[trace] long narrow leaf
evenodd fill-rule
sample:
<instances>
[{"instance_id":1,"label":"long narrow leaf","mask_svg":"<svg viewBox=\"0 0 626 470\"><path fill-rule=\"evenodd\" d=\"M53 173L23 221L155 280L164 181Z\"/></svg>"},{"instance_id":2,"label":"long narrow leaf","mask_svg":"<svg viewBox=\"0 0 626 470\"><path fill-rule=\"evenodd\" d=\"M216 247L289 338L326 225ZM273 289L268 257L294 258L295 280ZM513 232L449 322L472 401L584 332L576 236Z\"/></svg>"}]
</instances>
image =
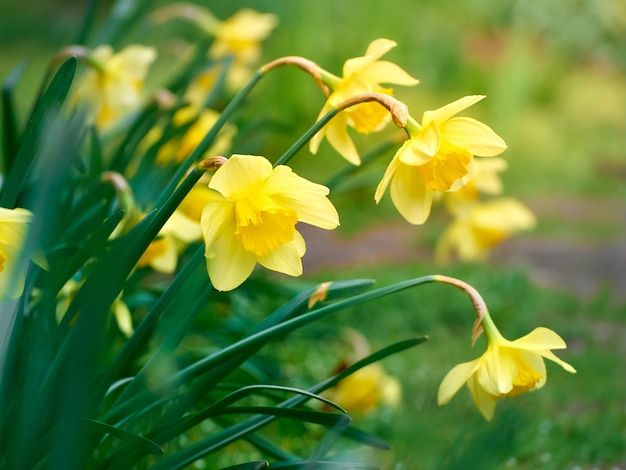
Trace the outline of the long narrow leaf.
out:
<instances>
[{"instance_id":1,"label":"long narrow leaf","mask_svg":"<svg viewBox=\"0 0 626 470\"><path fill-rule=\"evenodd\" d=\"M173 456L164 459L153 466L151 470L173 470L181 468L188 464L256 431L274 420L274 416L254 416L242 422L232 426L179 452ZM420 337L399 342L382 349L352 365L340 373L310 388L309 392L320 393L336 384L344 378L359 369L391 355L426 342L427 337ZM286 408L291 408L300 405L309 398L297 396L284 401L280 406ZM128 462L120 462L120 464L111 468L128 468Z\"/></svg>"},{"instance_id":2,"label":"long narrow leaf","mask_svg":"<svg viewBox=\"0 0 626 470\"><path fill-rule=\"evenodd\" d=\"M109 434L127 443L134 448L153 455L162 455L164 451L158 444L142 436L136 435L114 426L92 419L87 419L92 429L104 434Z\"/></svg>"},{"instance_id":3,"label":"long narrow leaf","mask_svg":"<svg viewBox=\"0 0 626 470\"><path fill-rule=\"evenodd\" d=\"M13 91L26 66L26 62L22 61L9 75L4 82L2 88L2 109L3 127L2 131L3 141L3 152L4 156L3 167L4 174L8 174L11 170L17 151L19 138L18 131L18 125L13 102Z\"/></svg>"},{"instance_id":4,"label":"long narrow leaf","mask_svg":"<svg viewBox=\"0 0 626 470\"><path fill-rule=\"evenodd\" d=\"M40 101L36 105L32 116L21 139L18 151L11 171L3 185L0 200L0 207L13 208L20 190L24 184L32 166L38 148L45 136L44 128L57 114L67 95L76 70L76 57L70 57L58 70Z\"/></svg>"}]
</instances>

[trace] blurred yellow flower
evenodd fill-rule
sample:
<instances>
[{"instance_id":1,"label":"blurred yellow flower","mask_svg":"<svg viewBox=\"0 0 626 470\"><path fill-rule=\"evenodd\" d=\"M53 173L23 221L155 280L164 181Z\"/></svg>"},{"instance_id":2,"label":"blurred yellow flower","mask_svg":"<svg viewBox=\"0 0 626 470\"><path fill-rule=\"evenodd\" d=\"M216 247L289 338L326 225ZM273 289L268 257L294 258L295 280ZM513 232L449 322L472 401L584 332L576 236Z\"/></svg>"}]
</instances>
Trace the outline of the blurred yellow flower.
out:
<instances>
[{"instance_id":1,"label":"blurred yellow flower","mask_svg":"<svg viewBox=\"0 0 626 470\"><path fill-rule=\"evenodd\" d=\"M187 130L180 136L174 136L160 146L155 159L156 163L162 165L174 163L180 163L193 152L213 126L219 117L219 112L209 109L203 109L198 112L190 106L178 109L172 118L172 123L174 127L188 126ZM204 155L220 155L226 153L230 149L231 143L236 131L235 125L226 124L220 131L212 145L207 150ZM154 127L146 134L139 148L139 153L144 154L149 147L161 138L164 130L160 127Z\"/></svg>"},{"instance_id":2,"label":"blurred yellow flower","mask_svg":"<svg viewBox=\"0 0 626 470\"><path fill-rule=\"evenodd\" d=\"M223 22L219 22L214 32L215 39L209 51L210 58L217 59L232 55L233 61L228 72L228 84L231 89L237 89L244 85L253 73L249 67L259 59L261 50L260 42L265 39L276 26L278 22L276 15L272 14L260 13L254 10L246 8L239 11Z\"/></svg>"},{"instance_id":3,"label":"blurred yellow flower","mask_svg":"<svg viewBox=\"0 0 626 470\"><path fill-rule=\"evenodd\" d=\"M137 267L150 267L156 271L168 274L174 272L177 266L179 253L190 243L201 239L202 233L200 227L200 221L202 210L211 199L212 193L205 185L197 185L188 194L160 231L158 237L150 244L137 263Z\"/></svg>"},{"instance_id":4,"label":"blurred yellow flower","mask_svg":"<svg viewBox=\"0 0 626 470\"><path fill-rule=\"evenodd\" d=\"M324 396L346 409L349 413L360 414L365 414L374 410L382 403L392 406L397 406L401 398L401 389L399 381L386 373L380 364L375 363L362 368L345 378L334 387L328 390Z\"/></svg>"},{"instance_id":5,"label":"blurred yellow flower","mask_svg":"<svg viewBox=\"0 0 626 470\"><path fill-rule=\"evenodd\" d=\"M452 117L485 97L483 96L467 96L436 110L424 112L421 126L410 118L405 127L410 136L393 158L376 190L375 199L378 204L389 184L392 201L403 217L409 222L416 225L423 224L429 216L434 193L438 192L457 191L469 181L472 175L473 155L489 157L498 155L506 149L506 144L493 130L483 123L468 117Z\"/></svg>"},{"instance_id":6,"label":"blurred yellow flower","mask_svg":"<svg viewBox=\"0 0 626 470\"><path fill-rule=\"evenodd\" d=\"M0 301L16 299L22 294L24 288L25 274L23 259L24 255L23 251L32 217L32 213L28 210L19 208L15 209L0 208ZM30 258L42 267L48 267L42 253L28 253Z\"/></svg>"},{"instance_id":7,"label":"blurred yellow flower","mask_svg":"<svg viewBox=\"0 0 626 470\"><path fill-rule=\"evenodd\" d=\"M503 187L499 173L507 169L508 163L503 159L499 157L473 159L473 170L471 179L461 188L457 191L449 192L445 193L445 202L448 207L454 214L456 205L466 202L473 202L478 199L480 193L491 195L498 195L502 193Z\"/></svg>"},{"instance_id":8,"label":"blurred yellow flower","mask_svg":"<svg viewBox=\"0 0 626 470\"><path fill-rule=\"evenodd\" d=\"M322 109L318 119L325 115L334 107L348 99L360 94L372 92L379 92L391 95L393 90L382 87L381 83L386 83L402 85L416 85L418 81L397 65L392 62L377 60L391 49L396 46L396 42L382 38L371 42L365 55L347 60L344 65L342 78L337 77L325 71L321 71L321 79L332 91ZM360 164L360 158L355 146L348 133L348 126L353 127L357 132L365 134L381 129L390 119L389 112L377 103L362 103L346 109L332 119L310 142L310 151L315 155L322 140L325 136L337 152L350 162L356 165Z\"/></svg>"},{"instance_id":9,"label":"blurred yellow flower","mask_svg":"<svg viewBox=\"0 0 626 470\"><path fill-rule=\"evenodd\" d=\"M265 157L248 155L234 155L215 172L208 185L211 190L210 200L202 212L201 226L206 246L205 253L209 277L216 289L225 291L234 289L247 279L252 272L257 262L268 269L298 277L302 272L301 258L305 252L305 241L296 229L296 222L303 222L326 229L335 229L339 223L337 211L327 197L329 191L326 187L311 182L293 173L289 167L281 165L274 168Z\"/></svg>"},{"instance_id":10,"label":"blurred yellow flower","mask_svg":"<svg viewBox=\"0 0 626 470\"><path fill-rule=\"evenodd\" d=\"M94 49L89 55L88 62L91 66L78 81L72 101L74 106L83 107L88 114L88 118L94 122L101 129L106 128L114 124L121 118L136 110L141 102L141 92L149 67L156 57L156 52L154 48L140 45L129 45L116 54L110 45L103 45Z\"/></svg>"},{"instance_id":11,"label":"blurred yellow flower","mask_svg":"<svg viewBox=\"0 0 626 470\"><path fill-rule=\"evenodd\" d=\"M514 198L501 198L483 202L478 202L464 206L464 210L456 210L455 219L447 228L438 241L435 257L437 262L442 263L449 262L452 252L456 252L461 261L476 261L483 260L494 246L520 231L533 229L537 223L534 214L523 204Z\"/></svg>"},{"instance_id":12,"label":"blurred yellow flower","mask_svg":"<svg viewBox=\"0 0 626 470\"><path fill-rule=\"evenodd\" d=\"M549 329L540 327L523 337L513 341L506 340L496 328L488 314L483 319L482 323L488 343L486 352L478 359L455 366L444 378L438 390L438 402L440 406L447 404L462 386L466 383L476 405L486 420L492 420L497 399L515 396L524 392L535 390L544 386L547 377L544 358L557 363L567 371L572 373L576 372L574 368L557 357L551 350L566 348L566 344L559 335Z\"/></svg>"}]
</instances>

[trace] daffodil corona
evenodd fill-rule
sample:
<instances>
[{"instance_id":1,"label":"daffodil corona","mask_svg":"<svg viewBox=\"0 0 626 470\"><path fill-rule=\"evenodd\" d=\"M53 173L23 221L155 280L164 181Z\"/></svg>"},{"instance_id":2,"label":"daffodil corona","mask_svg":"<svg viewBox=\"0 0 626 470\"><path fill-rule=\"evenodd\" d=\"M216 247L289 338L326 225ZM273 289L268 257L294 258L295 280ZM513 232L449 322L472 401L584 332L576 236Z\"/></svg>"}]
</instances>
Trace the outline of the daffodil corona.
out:
<instances>
[{"instance_id":1,"label":"daffodil corona","mask_svg":"<svg viewBox=\"0 0 626 470\"><path fill-rule=\"evenodd\" d=\"M311 182L293 173L289 167L281 165L274 168L265 157L248 155L234 155L215 172L209 183L210 195L201 217L201 226L206 246L205 254L209 276L216 289L224 291L235 289L251 274L257 262L266 268L293 276L299 276L302 272L301 258L305 252L305 241L296 229L297 222L303 222L326 229L335 229L339 223L337 211L327 197L329 191L326 187Z\"/></svg>"},{"instance_id":2,"label":"daffodil corona","mask_svg":"<svg viewBox=\"0 0 626 470\"><path fill-rule=\"evenodd\" d=\"M318 120L336 106L350 98L363 93L379 92L391 95L392 90L384 87L380 84L385 83L404 85L416 85L418 81L397 65L391 62L378 60L391 49L396 46L396 42L382 38L372 42L367 49L365 56L353 58L346 61L343 67L343 76L339 78L325 71L321 71L321 81L332 90L320 114ZM362 103L345 110L333 118L310 142L310 151L315 154L322 139L326 137L331 145L348 161L356 165L360 164L360 158L355 146L348 133L348 126L353 127L357 132L365 134L381 129L389 120L389 113L377 103Z\"/></svg>"},{"instance_id":3,"label":"daffodil corona","mask_svg":"<svg viewBox=\"0 0 626 470\"><path fill-rule=\"evenodd\" d=\"M496 402L500 398L511 397L543 387L546 382L546 370L544 359L548 359L558 364L568 372L576 373L574 368L554 355L552 349L565 349L566 345L562 338L550 329L540 327L525 336L513 341L506 340L497 329L487 312L482 321L487 343L487 351L478 359L455 366L444 378L439 388L438 395L438 405L446 405L464 384L466 384L477 407L487 421L493 418Z\"/></svg>"},{"instance_id":4,"label":"daffodil corona","mask_svg":"<svg viewBox=\"0 0 626 470\"><path fill-rule=\"evenodd\" d=\"M472 175L473 155L489 157L501 154L506 148L506 144L493 130L483 123L468 117L452 117L485 97L483 96L467 96L436 110L424 112L421 125L410 118L405 128L410 137L397 152L388 167L375 193L375 199L378 204L389 185L392 200L401 215L409 222L416 225L423 224L429 216L434 194L438 192L458 191L469 181Z\"/></svg>"}]
</instances>

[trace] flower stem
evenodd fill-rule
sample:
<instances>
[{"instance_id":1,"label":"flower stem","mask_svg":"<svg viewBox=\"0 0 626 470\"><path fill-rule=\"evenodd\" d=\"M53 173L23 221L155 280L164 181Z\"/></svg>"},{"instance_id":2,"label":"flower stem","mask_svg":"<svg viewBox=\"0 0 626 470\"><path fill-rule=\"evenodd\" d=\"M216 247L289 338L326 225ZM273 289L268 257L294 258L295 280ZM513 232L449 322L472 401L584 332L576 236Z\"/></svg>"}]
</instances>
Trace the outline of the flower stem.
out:
<instances>
[{"instance_id":1,"label":"flower stem","mask_svg":"<svg viewBox=\"0 0 626 470\"><path fill-rule=\"evenodd\" d=\"M313 137L319 131L335 116L343 109L334 107L304 133L275 163L274 167L281 165L286 165L300 149L302 149Z\"/></svg>"}]
</instances>

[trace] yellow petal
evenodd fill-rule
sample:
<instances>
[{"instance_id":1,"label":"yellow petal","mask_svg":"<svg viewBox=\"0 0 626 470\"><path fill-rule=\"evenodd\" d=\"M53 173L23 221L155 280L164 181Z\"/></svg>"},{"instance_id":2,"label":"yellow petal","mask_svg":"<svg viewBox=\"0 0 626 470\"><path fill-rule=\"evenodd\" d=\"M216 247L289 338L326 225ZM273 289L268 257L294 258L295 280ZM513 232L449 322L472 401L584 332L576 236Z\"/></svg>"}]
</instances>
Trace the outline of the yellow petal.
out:
<instances>
[{"instance_id":1,"label":"yellow petal","mask_svg":"<svg viewBox=\"0 0 626 470\"><path fill-rule=\"evenodd\" d=\"M498 155L505 151L507 147L503 139L499 136L487 125L474 119L466 117L457 117L449 120L441 125L441 132L443 137L454 145L466 149L474 155L489 157Z\"/></svg>"},{"instance_id":2,"label":"yellow petal","mask_svg":"<svg viewBox=\"0 0 626 470\"><path fill-rule=\"evenodd\" d=\"M265 190L278 205L295 210L298 215L298 221L303 222L326 229L335 229L339 224L339 216L334 206L327 197L329 190L324 186L309 181L295 174L289 167L281 165L276 167L266 182Z\"/></svg>"},{"instance_id":3,"label":"yellow petal","mask_svg":"<svg viewBox=\"0 0 626 470\"><path fill-rule=\"evenodd\" d=\"M225 197L232 200L240 199L253 192L260 187L272 171L272 164L265 158L260 156L244 155L235 154L230 157L227 162L218 169L212 177L209 183L209 188L213 189L221 193Z\"/></svg>"},{"instance_id":4,"label":"yellow petal","mask_svg":"<svg viewBox=\"0 0 626 470\"><path fill-rule=\"evenodd\" d=\"M538 327L526 335L520 338L508 343L508 346L531 351L535 351L557 349L566 349L566 342L555 332L545 327Z\"/></svg>"},{"instance_id":5,"label":"yellow petal","mask_svg":"<svg viewBox=\"0 0 626 470\"><path fill-rule=\"evenodd\" d=\"M418 166L428 163L439 150L440 142L440 133L437 125L433 122L428 125L421 131L419 136L406 141L398 152L401 162L407 165Z\"/></svg>"},{"instance_id":6,"label":"yellow petal","mask_svg":"<svg viewBox=\"0 0 626 470\"><path fill-rule=\"evenodd\" d=\"M419 167L413 167L399 163L396 171L391 181L390 193L393 203L402 216L410 223L416 225L423 224L428 218L432 206L433 192L425 188L419 173Z\"/></svg>"},{"instance_id":7,"label":"yellow petal","mask_svg":"<svg viewBox=\"0 0 626 470\"><path fill-rule=\"evenodd\" d=\"M225 232L227 232L234 236L235 230L234 207L234 203L226 200L218 193L214 192L217 197L222 199L207 204L204 209L201 218L201 229L203 234L205 245L205 257L211 258L215 255L213 247L216 240Z\"/></svg>"},{"instance_id":8,"label":"yellow petal","mask_svg":"<svg viewBox=\"0 0 626 470\"><path fill-rule=\"evenodd\" d=\"M173 273L176 268L178 260L178 254L176 245L173 239L166 237L160 240L165 241L164 251L157 256L153 257L150 262L150 265L155 271L168 274Z\"/></svg>"},{"instance_id":9,"label":"yellow petal","mask_svg":"<svg viewBox=\"0 0 626 470\"><path fill-rule=\"evenodd\" d=\"M355 165L360 165L361 161L355 146L348 133L347 126L348 128L347 117L341 112L339 115L335 116L331 122L326 127L326 137L328 141L335 149L339 154L351 163Z\"/></svg>"},{"instance_id":10,"label":"yellow petal","mask_svg":"<svg viewBox=\"0 0 626 470\"><path fill-rule=\"evenodd\" d=\"M24 263L18 251L6 246L2 246L1 250L6 258L2 264L2 270L0 270L0 302L18 298L22 293L24 288L25 280Z\"/></svg>"},{"instance_id":11,"label":"yellow petal","mask_svg":"<svg viewBox=\"0 0 626 470\"><path fill-rule=\"evenodd\" d=\"M319 148L319 146L325 135L328 124L316 134L312 138L309 143L309 149L312 154L316 154ZM332 107L328 100L327 100L318 116L316 121L318 121L325 115L329 112ZM341 115L336 116L332 119L338 119Z\"/></svg>"},{"instance_id":12,"label":"yellow petal","mask_svg":"<svg viewBox=\"0 0 626 470\"><path fill-rule=\"evenodd\" d=\"M353 58L346 61L343 68L343 77L345 78L351 76L352 74L359 73L362 68L378 59L398 44L394 41L384 38L380 38L371 42L366 52L365 56Z\"/></svg>"},{"instance_id":13,"label":"yellow petal","mask_svg":"<svg viewBox=\"0 0 626 470\"><path fill-rule=\"evenodd\" d=\"M418 84L420 80L417 80L396 64L386 61L376 61L364 67L364 68L360 73L360 78L370 83L377 83L375 84L387 83L408 86L412 86Z\"/></svg>"},{"instance_id":14,"label":"yellow petal","mask_svg":"<svg viewBox=\"0 0 626 470\"><path fill-rule=\"evenodd\" d=\"M199 221L193 220L177 210L170 217L163 227L160 232L163 235L170 235L186 243L190 243L200 238L202 234Z\"/></svg>"},{"instance_id":15,"label":"yellow petal","mask_svg":"<svg viewBox=\"0 0 626 470\"><path fill-rule=\"evenodd\" d=\"M229 291L234 289L243 283L250 275L255 267L256 261L252 255L243 249L240 241L230 234L225 233L214 241L213 248L214 256L211 258L206 257L207 265L207 269L211 282L216 289L220 291Z\"/></svg>"},{"instance_id":16,"label":"yellow petal","mask_svg":"<svg viewBox=\"0 0 626 470\"><path fill-rule=\"evenodd\" d=\"M557 357L555 354L548 350L543 351L537 351L541 356L554 362L558 364L562 367L567 371L571 373L576 373L576 370L569 364Z\"/></svg>"},{"instance_id":17,"label":"yellow petal","mask_svg":"<svg viewBox=\"0 0 626 470\"><path fill-rule=\"evenodd\" d=\"M496 399L481 387L476 376L472 376L467 383L468 388L472 396L474 402L476 406L487 421L491 421L493 419L496 403Z\"/></svg>"},{"instance_id":18,"label":"yellow petal","mask_svg":"<svg viewBox=\"0 0 626 470\"><path fill-rule=\"evenodd\" d=\"M113 310L118 326L120 330L126 337L130 337L133 333L132 317L130 311L125 303L118 298L113 305Z\"/></svg>"},{"instance_id":19,"label":"yellow petal","mask_svg":"<svg viewBox=\"0 0 626 470\"><path fill-rule=\"evenodd\" d=\"M441 383L438 390L437 401L440 406L447 404L458 391L470 378L480 366L480 358L472 361L459 364L449 371L444 378Z\"/></svg>"},{"instance_id":20,"label":"yellow petal","mask_svg":"<svg viewBox=\"0 0 626 470\"><path fill-rule=\"evenodd\" d=\"M292 276L300 276L302 273L302 267L301 258L305 253L306 249L304 240L299 232L295 231L294 240L288 243L278 246L277 248L263 256L257 257L257 260L260 264L268 269L286 274Z\"/></svg>"},{"instance_id":21,"label":"yellow petal","mask_svg":"<svg viewBox=\"0 0 626 470\"><path fill-rule=\"evenodd\" d=\"M396 172L400 164L400 161L397 155L401 152L401 148L396 154L386 169L382 179L377 187L374 198L377 204L379 203L383 195ZM405 146L409 144L405 142Z\"/></svg>"},{"instance_id":22,"label":"yellow petal","mask_svg":"<svg viewBox=\"0 0 626 470\"><path fill-rule=\"evenodd\" d=\"M441 125L453 116L486 97L482 95L472 95L464 97L436 110L430 111L426 111L423 116L422 125L426 125L433 121L440 125Z\"/></svg>"},{"instance_id":23,"label":"yellow petal","mask_svg":"<svg viewBox=\"0 0 626 470\"><path fill-rule=\"evenodd\" d=\"M517 373L517 365L512 356L506 352L506 348L502 348L490 345L487 351L481 358L481 366L477 372L477 379L480 386L493 396L499 396L508 393L513 387L513 381Z\"/></svg>"}]
</instances>

